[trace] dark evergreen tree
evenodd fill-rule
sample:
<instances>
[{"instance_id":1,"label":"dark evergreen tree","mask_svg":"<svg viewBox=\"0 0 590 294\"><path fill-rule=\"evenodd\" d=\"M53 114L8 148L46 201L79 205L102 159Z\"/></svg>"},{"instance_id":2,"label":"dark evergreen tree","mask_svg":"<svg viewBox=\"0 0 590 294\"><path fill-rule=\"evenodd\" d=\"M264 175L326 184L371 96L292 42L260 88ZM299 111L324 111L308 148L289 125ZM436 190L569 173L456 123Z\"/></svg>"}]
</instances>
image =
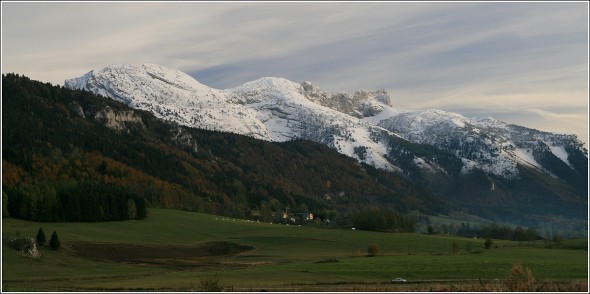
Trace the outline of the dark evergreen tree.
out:
<instances>
[{"instance_id":1,"label":"dark evergreen tree","mask_svg":"<svg viewBox=\"0 0 590 294\"><path fill-rule=\"evenodd\" d=\"M39 228L36 238L37 243L42 246L45 245L46 241L46 236L42 228Z\"/></svg>"},{"instance_id":2,"label":"dark evergreen tree","mask_svg":"<svg viewBox=\"0 0 590 294\"><path fill-rule=\"evenodd\" d=\"M57 234L56 231L54 231L51 237L50 242L50 246L53 250L57 250L59 249L61 245Z\"/></svg>"}]
</instances>

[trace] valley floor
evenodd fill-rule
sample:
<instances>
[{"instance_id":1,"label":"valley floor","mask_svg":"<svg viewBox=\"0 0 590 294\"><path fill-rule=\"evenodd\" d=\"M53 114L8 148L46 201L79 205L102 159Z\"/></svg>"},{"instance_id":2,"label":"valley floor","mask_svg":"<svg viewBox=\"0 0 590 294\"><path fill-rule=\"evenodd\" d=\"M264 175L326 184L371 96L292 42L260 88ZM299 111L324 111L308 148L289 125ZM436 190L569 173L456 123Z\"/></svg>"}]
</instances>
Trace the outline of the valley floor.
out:
<instances>
[{"instance_id":1,"label":"valley floor","mask_svg":"<svg viewBox=\"0 0 590 294\"><path fill-rule=\"evenodd\" d=\"M585 292L588 288L588 240L565 240L560 247L546 248L543 243L523 243L495 240L491 249L485 249L483 240L440 235L384 233L262 223L195 213L160 209L150 209L146 220L136 221L89 223L36 223L7 218L2 219L2 291L199 291L215 285L224 291L259 291L286 292L309 291L350 292L403 291L506 291L512 267L517 263L530 270L535 279L532 290L548 291ZM15 235L34 237L41 226L47 232L57 231L63 247L57 251L41 246L41 258L25 258L7 245L6 240ZM367 248L375 244L380 251L373 257L367 256ZM396 276L407 279L407 283L391 283Z\"/></svg>"}]
</instances>

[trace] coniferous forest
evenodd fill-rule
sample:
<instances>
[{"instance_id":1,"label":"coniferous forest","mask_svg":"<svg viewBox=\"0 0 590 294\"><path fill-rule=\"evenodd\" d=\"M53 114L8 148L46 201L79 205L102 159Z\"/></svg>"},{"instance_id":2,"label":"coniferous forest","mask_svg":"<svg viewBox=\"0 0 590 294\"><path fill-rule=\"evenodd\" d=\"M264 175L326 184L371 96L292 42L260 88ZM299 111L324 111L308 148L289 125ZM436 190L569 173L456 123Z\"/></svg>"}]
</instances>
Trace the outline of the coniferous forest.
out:
<instances>
[{"instance_id":1,"label":"coniferous forest","mask_svg":"<svg viewBox=\"0 0 590 294\"><path fill-rule=\"evenodd\" d=\"M113 221L145 218L147 214L146 204L143 197L139 197L127 190L117 186L98 182L56 183L46 183L30 186L22 186L7 188L6 193L8 197L8 212L12 217L34 221L49 222L57 221L61 222L94 221Z\"/></svg>"}]
</instances>

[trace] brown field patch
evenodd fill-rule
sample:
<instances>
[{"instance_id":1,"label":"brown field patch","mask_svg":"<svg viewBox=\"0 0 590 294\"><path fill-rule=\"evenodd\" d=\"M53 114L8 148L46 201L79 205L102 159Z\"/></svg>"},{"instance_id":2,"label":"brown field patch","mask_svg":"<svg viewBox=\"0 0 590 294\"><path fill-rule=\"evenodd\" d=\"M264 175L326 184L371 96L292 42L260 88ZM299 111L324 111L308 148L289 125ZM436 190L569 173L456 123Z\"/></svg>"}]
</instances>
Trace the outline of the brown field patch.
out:
<instances>
[{"instance_id":1,"label":"brown field patch","mask_svg":"<svg viewBox=\"0 0 590 294\"><path fill-rule=\"evenodd\" d=\"M188 267L214 265L219 266L224 258L234 256L254 249L254 247L227 242L210 242L194 246L152 245L144 245L120 243L88 243L84 242L72 243L68 243L68 247L70 248L74 255L85 258L118 262L138 263L157 266Z\"/></svg>"}]
</instances>

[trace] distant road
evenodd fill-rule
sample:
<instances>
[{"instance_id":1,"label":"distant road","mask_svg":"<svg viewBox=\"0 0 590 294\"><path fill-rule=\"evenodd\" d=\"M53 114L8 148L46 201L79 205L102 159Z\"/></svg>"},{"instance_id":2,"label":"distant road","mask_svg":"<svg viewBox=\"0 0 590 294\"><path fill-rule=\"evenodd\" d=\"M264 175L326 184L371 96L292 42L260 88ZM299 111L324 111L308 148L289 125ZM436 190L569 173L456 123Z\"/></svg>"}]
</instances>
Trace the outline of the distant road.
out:
<instances>
[{"instance_id":1,"label":"distant road","mask_svg":"<svg viewBox=\"0 0 590 294\"><path fill-rule=\"evenodd\" d=\"M451 290L465 290L460 287L466 284L479 286L482 283L487 286L503 284L504 279L423 279L421 280L413 280L406 282L394 283L396 282L388 282L362 283L356 282L337 284L305 284L278 286L244 287L233 287L229 286L224 288L224 291L247 292L291 292L306 291L352 292L393 291L408 292L417 291L428 291L432 288L437 291L442 289Z\"/></svg>"}]
</instances>

